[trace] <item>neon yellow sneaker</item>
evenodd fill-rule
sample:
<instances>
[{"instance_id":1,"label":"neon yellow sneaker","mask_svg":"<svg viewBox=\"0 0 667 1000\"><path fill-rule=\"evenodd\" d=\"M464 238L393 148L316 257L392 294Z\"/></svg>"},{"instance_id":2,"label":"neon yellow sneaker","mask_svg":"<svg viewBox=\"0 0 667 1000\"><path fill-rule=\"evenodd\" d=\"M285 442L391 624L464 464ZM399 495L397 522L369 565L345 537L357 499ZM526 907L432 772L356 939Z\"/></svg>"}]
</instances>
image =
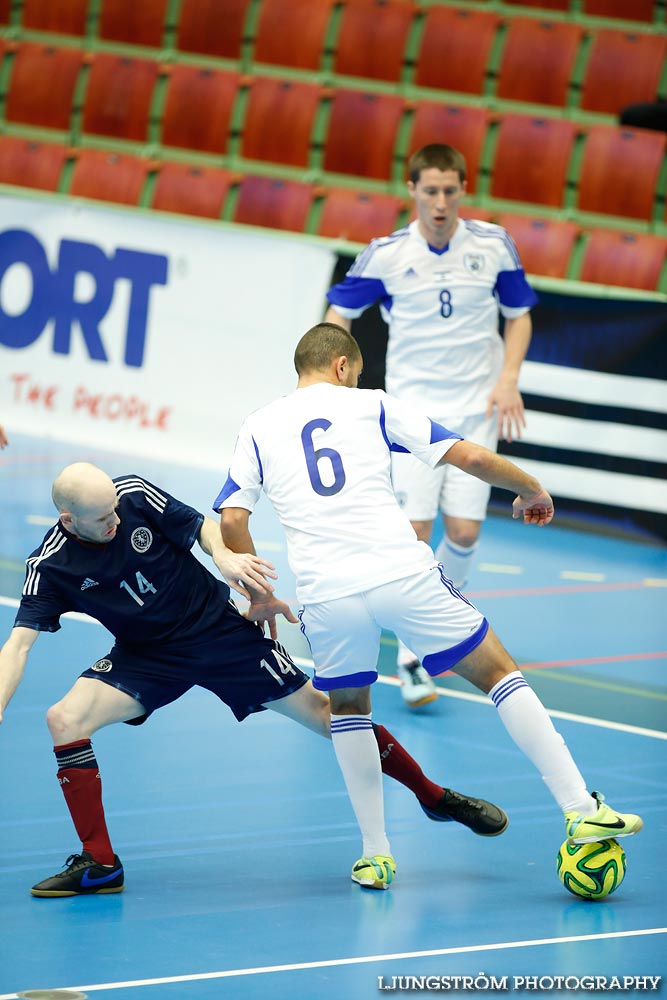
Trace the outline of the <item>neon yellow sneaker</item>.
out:
<instances>
[{"instance_id":1,"label":"neon yellow sneaker","mask_svg":"<svg viewBox=\"0 0 667 1000\"><path fill-rule=\"evenodd\" d=\"M639 815L618 813L609 806L604 803L604 796L597 792L593 792L592 796L598 804L598 810L591 816L586 817L573 811L565 813L566 834L568 842L572 845L590 843L612 838L616 839L638 833L643 828L643 821Z\"/></svg>"},{"instance_id":2,"label":"neon yellow sneaker","mask_svg":"<svg viewBox=\"0 0 667 1000\"><path fill-rule=\"evenodd\" d=\"M396 871L396 867L393 857L386 855L376 855L372 857L362 857L354 864L351 875L352 880L366 888L379 889L388 889L393 880Z\"/></svg>"}]
</instances>

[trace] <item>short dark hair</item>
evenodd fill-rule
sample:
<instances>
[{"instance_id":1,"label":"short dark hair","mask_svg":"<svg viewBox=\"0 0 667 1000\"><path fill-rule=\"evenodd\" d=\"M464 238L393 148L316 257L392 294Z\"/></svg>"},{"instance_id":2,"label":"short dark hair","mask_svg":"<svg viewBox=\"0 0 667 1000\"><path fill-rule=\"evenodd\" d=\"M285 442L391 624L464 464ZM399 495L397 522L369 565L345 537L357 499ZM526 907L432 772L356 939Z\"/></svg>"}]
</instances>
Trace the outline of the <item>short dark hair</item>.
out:
<instances>
[{"instance_id":1,"label":"short dark hair","mask_svg":"<svg viewBox=\"0 0 667 1000\"><path fill-rule=\"evenodd\" d=\"M322 322L313 327L303 335L296 347L294 358L294 365L299 376L310 371L321 371L327 369L333 360L342 356L346 356L352 360L362 361L361 351L355 338L342 327L334 323Z\"/></svg>"},{"instance_id":2,"label":"short dark hair","mask_svg":"<svg viewBox=\"0 0 667 1000\"><path fill-rule=\"evenodd\" d=\"M419 149L412 154L408 162L408 177L414 183L419 182L421 170L434 168L444 171L452 170L458 172L461 183L465 181L467 168L465 158L461 152L453 147L445 144L429 144Z\"/></svg>"}]
</instances>

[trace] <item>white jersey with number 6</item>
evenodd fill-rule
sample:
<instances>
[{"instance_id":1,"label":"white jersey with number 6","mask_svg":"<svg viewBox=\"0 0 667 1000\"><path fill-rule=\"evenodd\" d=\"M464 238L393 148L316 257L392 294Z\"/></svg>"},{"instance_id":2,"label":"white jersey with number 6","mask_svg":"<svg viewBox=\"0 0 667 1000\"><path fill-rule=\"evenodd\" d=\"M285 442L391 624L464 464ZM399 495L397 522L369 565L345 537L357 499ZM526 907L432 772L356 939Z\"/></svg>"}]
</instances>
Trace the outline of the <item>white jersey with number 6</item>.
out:
<instances>
[{"instance_id":1,"label":"white jersey with number 6","mask_svg":"<svg viewBox=\"0 0 667 1000\"><path fill-rule=\"evenodd\" d=\"M252 511L263 489L276 511L286 533L290 566L298 581L297 595L302 604L332 600L360 592L417 573L435 563L431 548L418 540L405 514L399 508L392 489L390 452L406 449L432 468L460 437L404 403L379 390L359 390L320 382L292 392L249 415L241 429L226 483L214 503L214 508L239 507Z\"/></svg>"}]
</instances>

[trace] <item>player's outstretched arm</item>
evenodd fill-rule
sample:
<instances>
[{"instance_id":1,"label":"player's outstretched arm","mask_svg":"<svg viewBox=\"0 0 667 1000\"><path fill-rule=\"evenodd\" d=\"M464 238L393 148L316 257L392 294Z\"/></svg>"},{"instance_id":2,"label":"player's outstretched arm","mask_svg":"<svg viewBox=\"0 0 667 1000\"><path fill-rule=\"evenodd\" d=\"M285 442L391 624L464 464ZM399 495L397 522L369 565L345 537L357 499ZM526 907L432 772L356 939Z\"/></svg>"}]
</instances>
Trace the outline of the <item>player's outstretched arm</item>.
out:
<instances>
[{"instance_id":1,"label":"player's outstretched arm","mask_svg":"<svg viewBox=\"0 0 667 1000\"><path fill-rule=\"evenodd\" d=\"M205 518L200 531L199 542L202 549L212 557L218 569L230 587L250 601L252 597L251 591L269 595L274 590L268 578L276 579L277 575L273 564L255 554L254 550L236 551L225 544L218 525L210 518Z\"/></svg>"},{"instance_id":2,"label":"player's outstretched arm","mask_svg":"<svg viewBox=\"0 0 667 1000\"><path fill-rule=\"evenodd\" d=\"M546 525L552 520L554 513L553 500L535 477L531 476L507 459L479 445L464 440L457 442L450 447L439 464L451 464L489 484L518 493L513 505L513 517L518 518L522 516L525 523L531 524Z\"/></svg>"},{"instance_id":3,"label":"player's outstretched arm","mask_svg":"<svg viewBox=\"0 0 667 1000\"><path fill-rule=\"evenodd\" d=\"M343 316L336 311L335 307L329 306L326 313L325 312L324 322L335 324L342 327L344 329L349 333L351 330L352 320Z\"/></svg>"},{"instance_id":4,"label":"player's outstretched arm","mask_svg":"<svg viewBox=\"0 0 667 1000\"><path fill-rule=\"evenodd\" d=\"M2 721L3 713L16 690L22 678L29 653L39 634L38 630L16 626L0 651L0 724Z\"/></svg>"}]
</instances>

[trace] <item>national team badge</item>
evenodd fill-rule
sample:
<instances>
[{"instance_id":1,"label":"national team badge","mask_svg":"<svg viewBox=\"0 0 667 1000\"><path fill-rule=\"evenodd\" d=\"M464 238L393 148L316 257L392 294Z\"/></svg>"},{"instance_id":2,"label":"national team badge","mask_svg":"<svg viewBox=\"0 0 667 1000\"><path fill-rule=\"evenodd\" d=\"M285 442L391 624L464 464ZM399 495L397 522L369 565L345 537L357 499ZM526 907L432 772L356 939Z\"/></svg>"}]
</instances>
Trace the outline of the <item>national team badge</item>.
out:
<instances>
[{"instance_id":1,"label":"national team badge","mask_svg":"<svg viewBox=\"0 0 667 1000\"><path fill-rule=\"evenodd\" d=\"M140 553L146 552L151 545L153 540L152 532L146 527L138 527L132 532L131 539L131 544L134 550Z\"/></svg>"},{"instance_id":2,"label":"national team badge","mask_svg":"<svg viewBox=\"0 0 667 1000\"><path fill-rule=\"evenodd\" d=\"M466 268L473 273L479 273L485 268L485 256L479 253L468 253L464 255L463 261Z\"/></svg>"},{"instance_id":3,"label":"national team badge","mask_svg":"<svg viewBox=\"0 0 667 1000\"><path fill-rule=\"evenodd\" d=\"M112 661L106 658L102 658L94 663L91 668L93 671L100 672L107 672L111 671L112 667Z\"/></svg>"}]
</instances>

